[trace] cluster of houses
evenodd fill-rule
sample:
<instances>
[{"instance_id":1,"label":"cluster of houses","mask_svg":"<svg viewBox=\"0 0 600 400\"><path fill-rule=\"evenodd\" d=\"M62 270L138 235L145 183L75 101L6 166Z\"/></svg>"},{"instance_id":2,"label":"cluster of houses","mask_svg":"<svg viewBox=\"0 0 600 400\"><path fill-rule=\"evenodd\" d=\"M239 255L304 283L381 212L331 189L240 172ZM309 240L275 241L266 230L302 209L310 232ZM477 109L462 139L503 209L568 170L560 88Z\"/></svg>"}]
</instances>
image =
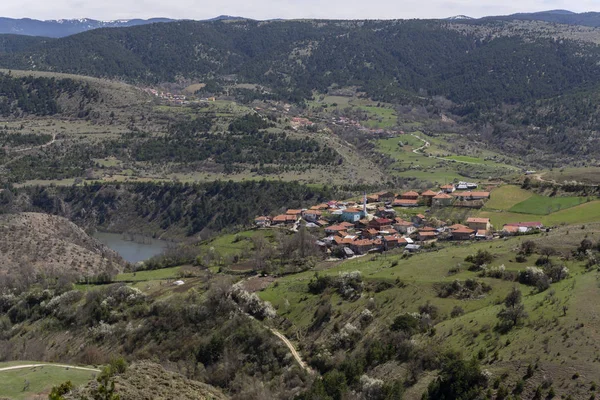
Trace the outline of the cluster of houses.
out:
<instances>
[{"instance_id":1,"label":"cluster of houses","mask_svg":"<svg viewBox=\"0 0 600 400\"><path fill-rule=\"evenodd\" d=\"M444 185L439 192L428 190L423 192L409 191L398 195L392 192L384 191L364 197L362 204L350 201L346 202L332 201L314 206L309 209L288 209L286 213L272 217L264 216L255 218L255 224L259 227L288 227L295 231L301 223L309 229L321 228L325 236L316 242L327 252L342 252L344 256L360 255L372 251L385 251L397 248L402 248L409 252L418 251L422 245L439 240L483 240L501 236L529 233L544 227L538 222L526 222L505 225L502 230L495 232L488 218L470 217L462 224L449 225L443 221L420 214L414 215L408 220L398 217L394 207L411 207L421 204L451 205L457 197L482 198L489 198L489 192L460 192L460 196L455 195L456 188L452 185Z\"/></svg>"},{"instance_id":2,"label":"cluster of houses","mask_svg":"<svg viewBox=\"0 0 600 400\"><path fill-rule=\"evenodd\" d=\"M462 206L477 208L482 207L484 201L490 198L490 191L457 190L458 187L467 186L463 183L460 183L456 186L452 184L441 186L439 191L427 190L420 193L413 191L409 191L398 195L392 192L384 191L367 196L368 203L382 202L387 205L394 207L416 207L420 206L437 207Z\"/></svg>"},{"instance_id":3,"label":"cluster of houses","mask_svg":"<svg viewBox=\"0 0 600 400\"><path fill-rule=\"evenodd\" d=\"M160 91L156 89L150 88L142 89L147 93L167 102L172 104L179 105L186 105L195 103L212 102L216 101L215 97L202 98L198 100L191 100L187 98L187 96L180 94L175 94L168 92Z\"/></svg>"}]
</instances>

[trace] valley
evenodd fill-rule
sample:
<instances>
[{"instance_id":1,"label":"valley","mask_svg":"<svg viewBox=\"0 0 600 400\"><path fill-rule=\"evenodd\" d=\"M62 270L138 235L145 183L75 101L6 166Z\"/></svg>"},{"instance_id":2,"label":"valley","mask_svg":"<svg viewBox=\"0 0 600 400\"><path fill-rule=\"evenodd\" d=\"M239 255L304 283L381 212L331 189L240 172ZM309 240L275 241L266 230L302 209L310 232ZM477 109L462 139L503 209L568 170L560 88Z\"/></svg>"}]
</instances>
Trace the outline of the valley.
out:
<instances>
[{"instance_id":1,"label":"valley","mask_svg":"<svg viewBox=\"0 0 600 400\"><path fill-rule=\"evenodd\" d=\"M162 398L340 400L443 399L588 399L597 397L597 346L600 255L600 198L597 90L600 84L600 31L593 23L560 25L546 14L532 19L365 21L320 20L256 21L236 18L212 21L178 21L89 31L56 39L0 37L0 381L0 397L28 399Z\"/></svg>"}]
</instances>

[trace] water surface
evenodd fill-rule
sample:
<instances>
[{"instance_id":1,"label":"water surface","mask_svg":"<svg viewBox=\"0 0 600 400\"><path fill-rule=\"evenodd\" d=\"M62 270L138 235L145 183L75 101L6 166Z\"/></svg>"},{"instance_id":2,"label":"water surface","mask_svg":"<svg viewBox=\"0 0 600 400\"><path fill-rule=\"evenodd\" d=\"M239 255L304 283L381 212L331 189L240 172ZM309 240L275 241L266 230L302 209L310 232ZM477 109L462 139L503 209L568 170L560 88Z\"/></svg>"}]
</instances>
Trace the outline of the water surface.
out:
<instances>
[{"instance_id":1,"label":"water surface","mask_svg":"<svg viewBox=\"0 0 600 400\"><path fill-rule=\"evenodd\" d=\"M146 260L154 256L162 253L168 246L169 242L162 240L144 237L136 237L131 241L131 236L118 233L97 232L92 236L121 255L123 259L131 263L135 263Z\"/></svg>"}]
</instances>

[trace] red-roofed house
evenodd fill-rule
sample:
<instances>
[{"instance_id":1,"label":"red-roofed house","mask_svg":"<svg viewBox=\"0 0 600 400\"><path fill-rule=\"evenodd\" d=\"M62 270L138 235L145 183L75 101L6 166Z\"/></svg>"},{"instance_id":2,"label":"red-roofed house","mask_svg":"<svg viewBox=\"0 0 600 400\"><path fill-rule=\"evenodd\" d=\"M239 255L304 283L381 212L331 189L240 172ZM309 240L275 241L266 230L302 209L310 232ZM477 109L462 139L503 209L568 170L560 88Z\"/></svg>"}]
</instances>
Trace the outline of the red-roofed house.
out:
<instances>
[{"instance_id":1,"label":"red-roofed house","mask_svg":"<svg viewBox=\"0 0 600 400\"><path fill-rule=\"evenodd\" d=\"M453 193L453 196L459 197L469 201L474 200L490 199L490 192L476 192L468 191L466 192L461 192Z\"/></svg>"},{"instance_id":2,"label":"red-roofed house","mask_svg":"<svg viewBox=\"0 0 600 400\"><path fill-rule=\"evenodd\" d=\"M409 242L404 238L398 235L389 235L391 236L387 236L383 237L383 241L384 247L387 250L395 248L402 246L406 246Z\"/></svg>"},{"instance_id":3,"label":"red-roofed house","mask_svg":"<svg viewBox=\"0 0 600 400\"><path fill-rule=\"evenodd\" d=\"M256 218L255 219L255 224L259 227L266 227L270 226L271 223L271 219L269 217L265 216L260 216Z\"/></svg>"},{"instance_id":4,"label":"red-roofed house","mask_svg":"<svg viewBox=\"0 0 600 400\"><path fill-rule=\"evenodd\" d=\"M293 215L287 215L284 214L273 217L272 221L272 225L288 224L292 224L296 221L296 217Z\"/></svg>"},{"instance_id":5,"label":"red-roofed house","mask_svg":"<svg viewBox=\"0 0 600 400\"><path fill-rule=\"evenodd\" d=\"M400 218L396 218L394 221L393 226L398 232L405 234L410 234L417 230L416 229L413 223L404 220Z\"/></svg>"},{"instance_id":6,"label":"red-roofed house","mask_svg":"<svg viewBox=\"0 0 600 400\"><path fill-rule=\"evenodd\" d=\"M362 236L366 238L372 239L378 236L379 232L378 230L373 228L370 228L362 231Z\"/></svg>"},{"instance_id":7,"label":"red-roofed house","mask_svg":"<svg viewBox=\"0 0 600 400\"><path fill-rule=\"evenodd\" d=\"M314 222L318 220L321 217L322 213L320 210L315 210L311 209L304 212L304 218L308 221Z\"/></svg>"},{"instance_id":8,"label":"red-roofed house","mask_svg":"<svg viewBox=\"0 0 600 400\"><path fill-rule=\"evenodd\" d=\"M395 194L393 192L385 191L381 191L368 196L367 197L367 201L370 202L387 202L391 201L395 198Z\"/></svg>"},{"instance_id":9,"label":"red-roofed house","mask_svg":"<svg viewBox=\"0 0 600 400\"><path fill-rule=\"evenodd\" d=\"M443 192L448 193L452 193L456 190L455 189L454 185L450 184L446 184L448 185L441 186L440 188Z\"/></svg>"},{"instance_id":10,"label":"red-roofed house","mask_svg":"<svg viewBox=\"0 0 600 400\"><path fill-rule=\"evenodd\" d=\"M393 222L392 220L385 218L378 218L371 220L369 223L369 228L373 228L378 230L379 231L388 226L391 226Z\"/></svg>"},{"instance_id":11,"label":"red-roofed house","mask_svg":"<svg viewBox=\"0 0 600 400\"><path fill-rule=\"evenodd\" d=\"M350 246L353 251L358 254L364 254L368 252L381 246L382 242L381 241L366 239L358 240L351 243Z\"/></svg>"},{"instance_id":12,"label":"red-roofed house","mask_svg":"<svg viewBox=\"0 0 600 400\"><path fill-rule=\"evenodd\" d=\"M451 206L454 200L454 197L446 193L442 193L435 195L432 199L432 205L435 206L442 207L447 206Z\"/></svg>"},{"instance_id":13,"label":"red-roofed house","mask_svg":"<svg viewBox=\"0 0 600 400\"><path fill-rule=\"evenodd\" d=\"M455 224L448 227L449 230L454 231L460 229L467 229L469 228L465 225L459 224Z\"/></svg>"},{"instance_id":14,"label":"red-roofed house","mask_svg":"<svg viewBox=\"0 0 600 400\"><path fill-rule=\"evenodd\" d=\"M341 231L345 231L346 229L346 227L339 225L333 225L325 228L325 233L328 234L334 234Z\"/></svg>"},{"instance_id":15,"label":"red-roofed house","mask_svg":"<svg viewBox=\"0 0 600 400\"><path fill-rule=\"evenodd\" d=\"M426 204L430 206L432 204L432 200L438 193L435 192L431 190L428 190L421 193L421 195L424 199L426 203Z\"/></svg>"},{"instance_id":16,"label":"red-roofed house","mask_svg":"<svg viewBox=\"0 0 600 400\"><path fill-rule=\"evenodd\" d=\"M355 208L347 208L342 211L342 219L345 221L355 223L353 222L358 222L364 215L363 216L363 211Z\"/></svg>"},{"instance_id":17,"label":"red-roofed house","mask_svg":"<svg viewBox=\"0 0 600 400\"><path fill-rule=\"evenodd\" d=\"M437 237L437 232L425 231L421 231L421 229L418 233L418 238L420 241L424 241L436 239Z\"/></svg>"},{"instance_id":18,"label":"red-roofed house","mask_svg":"<svg viewBox=\"0 0 600 400\"><path fill-rule=\"evenodd\" d=\"M456 240L466 240L470 239L475 232L474 230L470 229L467 227L461 227L452 231L452 238Z\"/></svg>"},{"instance_id":19,"label":"red-roofed house","mask_svg":"<svg viewBox=\"0 0 600 400\"><path fill-rule=\"evenodd\" d=\"M393 201L393 206L400 207L417 207L418 205L418 200L414 199L397 199Z\"/></svg>"},{"instance_id":20,"label":"red-roofed house","mask_svg":"<svg viewBox=\"0 0 600 400\"><path fill-rule=\"evenodd\" d=\"M468 227L473 230L478 231L482 230L487 231L491 230L492 226L489 218L484 218L470 217L472 218L468 218L466 222Z\"/></svg>"},{"instance_id":21,"label":"red-roofed house","mask_svg":"<svg viewBox=\"0 0 600 400\"><path fill-rule=\"evenodd\" d=\"M403 193L400 195L400 199L414 200L418 200L419 196L419 195L417 192L413 191L410 191Z\"/></svg>"},{"instance_id":22,"label":"red-roofed house","mask_svg":"<svg viewBox=\"0 0 600 400\"><path fill-rule=\"evenodd\" d=\"M286 215L291 215L297 218L300 218L302 215L302 210L293 209L289 209L286 211Z\"/></svg>"}]
</instances>

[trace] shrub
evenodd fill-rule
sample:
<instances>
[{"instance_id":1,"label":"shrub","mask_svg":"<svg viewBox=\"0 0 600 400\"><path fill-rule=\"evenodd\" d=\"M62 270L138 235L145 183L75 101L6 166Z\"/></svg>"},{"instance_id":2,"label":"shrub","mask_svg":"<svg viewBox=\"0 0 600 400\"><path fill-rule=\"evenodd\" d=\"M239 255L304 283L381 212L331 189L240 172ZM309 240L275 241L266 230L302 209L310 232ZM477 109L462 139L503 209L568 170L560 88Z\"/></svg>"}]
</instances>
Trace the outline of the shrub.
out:
<instances>
[{"instance_id":1,"label":"shrub","mask_svg":"<svg viewBox=\"0 0 600 400\"><path fill-rule=\"evenodd\" d=\"M308 285L308 289L310 293L315 294L319 294L325 291L328 287L332 286L333 280L332 276L322 276L315 272L315 276L309 281Z\"/></svg>"},{"instance_id":2,"label":"shrub","mask_svg":"<svg viewBox=\"0 0 600 400\"><path fill-rule=\"evenodd\" d=\"M478 281L474 279L468 279L463 282L459 280L456 280L451 283L436 285L437 291L439 297L446 298L451 296L460 299L475 298L483 295L491 290L492 287L483 282Z\"/></svg>"},{"instance_id":3,"label":"shrub","mask_svg":"<svg viewBox=\"0 0 600 400\"><path fill-rule=\"evenodd\" d=\"M465 313L463 308L459 306L454 306L450 314L452 318L455 318L461 316Z\"/></svg>"},{"instance_id":4,"label":"shrub","mask_svg":"<svg viewBox=\"0 0 600 400\"><path fill-rule=\"evenodd\" d=\"M403 314L395 318L391 326L391 331L401 331L406 333L410 335L417 332L419 330L420 320L419 318L411 314Z\"/></svg>"},{"instance_id":5,"label":"shrub","mask_svg":"<svg viewBox=\"0 0 600 400\"><path fill-rule=\"evenodd\" d=\"M459 359L453 359L444 364L438 378L431 382L428 387L427 391L423 398L431 400L446 399L456 399L473 400L479 398L484 388L487 384L487 379L481 371L479 365L476 360L466 361Z\"/></svg>"},{"instance_id":6,"label":"shrub","mask_svg":"<svg viewBox=\"0 0 600 400\"><path fill-rule=\"evenodd\" d=\"M437 319L439 311L437 307L428 301L427 303L419 307L419 311L421 315L427 315L433 320Z\"/></svg>"},{"instance_id":7,"label":"shrub","mask_svg":"<svg viewBox=\"0 0 600 400\"><path fill-rule=\"evenodd\" d=\"M493 261L493 257L494 258L492 254L486 250L481 250L480 248L475 255L470 255L465 258L465 261L468 262L472 263L474 267L478 268L484 265L488 264Z\"/></svg>"}]
</instances>

